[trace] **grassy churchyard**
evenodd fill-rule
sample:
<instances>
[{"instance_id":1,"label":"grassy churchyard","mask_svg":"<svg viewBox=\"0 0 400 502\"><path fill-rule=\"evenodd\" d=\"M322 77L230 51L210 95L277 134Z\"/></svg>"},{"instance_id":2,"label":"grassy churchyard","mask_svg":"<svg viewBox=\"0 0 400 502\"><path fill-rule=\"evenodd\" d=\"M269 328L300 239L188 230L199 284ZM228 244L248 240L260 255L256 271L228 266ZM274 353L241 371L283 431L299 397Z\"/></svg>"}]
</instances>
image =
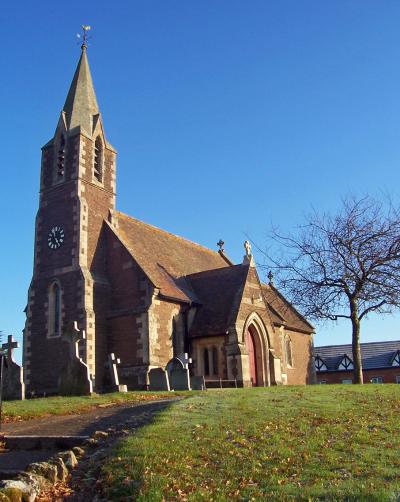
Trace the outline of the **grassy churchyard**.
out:
<instances>
[{"instance_id":1,"label":"grassy churchyard","mask_svg":"<svg viewBox=\"0 0 400 502\"><path fill-rule=\"evenodd\" d=\"M100 473L101 489L107 500L169 501L282 500L331 501L346 500L390 501L400 496L400 385L388 385L286 387L263 389L216 390L196 394L174 404L158 416L155 421L119 442L110 458L102 465Z\"/></svg>"}]
</instances>

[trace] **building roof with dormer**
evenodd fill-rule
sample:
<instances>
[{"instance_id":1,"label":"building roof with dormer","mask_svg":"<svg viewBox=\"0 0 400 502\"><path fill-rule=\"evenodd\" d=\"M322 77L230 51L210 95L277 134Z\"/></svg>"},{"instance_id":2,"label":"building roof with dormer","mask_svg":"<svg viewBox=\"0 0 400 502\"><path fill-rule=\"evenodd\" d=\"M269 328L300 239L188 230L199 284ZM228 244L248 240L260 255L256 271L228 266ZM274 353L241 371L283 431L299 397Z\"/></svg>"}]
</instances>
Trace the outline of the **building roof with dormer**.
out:
<instances>
[{"instance_id":1,"label":"building roof with dormer","mask_svg":"<svg viewBox=\"0 0 400 502\"><path fill-rule=\"evenodd\" d=\"M364 370L383 368L389 368L393 366L393 358L400 349L400 340L398 341L391 341L373 342L361 343L361 349L362 365ZM335 345L314 347L314 357L322 360L325 364L328 371L339 371L339 365L346 354L352 361L353 357L351 344L343 344L341 345Z\"/></svg>"}]
</instances>

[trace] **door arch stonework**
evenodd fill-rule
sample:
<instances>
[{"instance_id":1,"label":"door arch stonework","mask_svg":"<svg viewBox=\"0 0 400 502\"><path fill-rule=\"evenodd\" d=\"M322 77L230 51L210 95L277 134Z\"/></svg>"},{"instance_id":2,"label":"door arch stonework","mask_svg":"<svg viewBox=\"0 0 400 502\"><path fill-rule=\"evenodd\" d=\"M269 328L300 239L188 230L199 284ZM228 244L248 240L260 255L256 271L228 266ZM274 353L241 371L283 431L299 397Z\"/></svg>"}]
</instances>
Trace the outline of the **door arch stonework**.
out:
<instances>
[{"instance_id":1,"label":"door arch stonework","mask_svg":"<svg viewBox=\"0 0 400 502\"><path fill-rule=\"evenodd\" d=\"M268 333L262 320L258 314L253 313L247 318L242 335L242 342L244 346L244 350L242 356L242 376L244 385L269 386L271 381L270 373L269 354L269 350L270 346Z\"/></svg>"}]
</instances>

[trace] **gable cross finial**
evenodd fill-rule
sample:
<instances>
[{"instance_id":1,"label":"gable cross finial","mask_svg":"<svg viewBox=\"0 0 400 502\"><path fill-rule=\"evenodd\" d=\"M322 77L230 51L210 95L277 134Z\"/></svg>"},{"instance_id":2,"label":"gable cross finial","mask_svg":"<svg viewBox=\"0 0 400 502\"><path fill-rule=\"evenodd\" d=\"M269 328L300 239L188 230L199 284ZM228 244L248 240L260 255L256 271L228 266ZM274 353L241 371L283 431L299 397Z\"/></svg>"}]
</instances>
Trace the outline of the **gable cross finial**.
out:
<instances>
[{"instance_id":1,"label":"gable cross finial","mask_svg":"<svg viewBox=\"0 0 400 502\"><path fill-rule=\"evenodd\" d=\"M271 269L268 274L269 283L273 285L273 281L274 275Z\"/></svg>"},{"instance_id":2,"label":"gable cross finial","mask_svg":"<svg viewBox=\"0 0 400 502\"><path fill-rule=\"evenodd\" d=\"M88 38L89 38L87 33L91 28L91 26L87 25L82 25L82 35L78 34L77 35L78 38L82 38L82 42L81 46L82 50L86 50L88 45L87 44Z\"/></svg>"},{"instance_id":3,"label":"gable cross finial","mask_svg":"<svg viewBox=\"0 0 400 502\"><path fill-rule=\"evenodd\" d=\"M246 251L246 256L250 258L252 255L251 249L251 245L249 240L246 240L244 243L245 253Z\"/></svg>"},{"instance_id":4,"label":"gable cross finial","mask_svg":"<svg viewBox=\"0 0 400 502\"><path fill-rule=\"evenodd\" d=\"M224 242L221 238L217 243L218 248L219 246L219 251L224 251L224 248L223 247L225 243Z\"/></svg>"}]
</instances>

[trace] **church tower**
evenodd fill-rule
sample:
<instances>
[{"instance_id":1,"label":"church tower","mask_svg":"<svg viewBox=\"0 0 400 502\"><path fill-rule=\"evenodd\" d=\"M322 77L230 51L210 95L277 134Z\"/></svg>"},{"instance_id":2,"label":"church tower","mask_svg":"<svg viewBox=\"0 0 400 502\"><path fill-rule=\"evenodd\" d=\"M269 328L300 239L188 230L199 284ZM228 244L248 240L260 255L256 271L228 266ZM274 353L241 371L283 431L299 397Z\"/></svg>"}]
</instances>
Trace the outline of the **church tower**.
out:
<instances>
[{"instance_id":1,"label":"church tower","mask_svg":"<svg viewBox=\"0 0 400 502\"><path fill-rule=\"evenodd\" d=\"M53 137L42 149L39 208L36 218L33 275L28 294L27 316L24 334L24 363L27 391L37 393L57 393L59 374L63 364L66 345L62 338L63 331L71 320L76 320L80 329L86 330L86 340L80 344L81 357L87 365L95 383L95 388L101 388L107 347L105 314L109 295L109 286L105 270L105 247L103 235L103 223L115 205L115 164L116 152L106 139L87 58L87 47L84 41L80 58Z\"/></svg>"}]
</instances>

